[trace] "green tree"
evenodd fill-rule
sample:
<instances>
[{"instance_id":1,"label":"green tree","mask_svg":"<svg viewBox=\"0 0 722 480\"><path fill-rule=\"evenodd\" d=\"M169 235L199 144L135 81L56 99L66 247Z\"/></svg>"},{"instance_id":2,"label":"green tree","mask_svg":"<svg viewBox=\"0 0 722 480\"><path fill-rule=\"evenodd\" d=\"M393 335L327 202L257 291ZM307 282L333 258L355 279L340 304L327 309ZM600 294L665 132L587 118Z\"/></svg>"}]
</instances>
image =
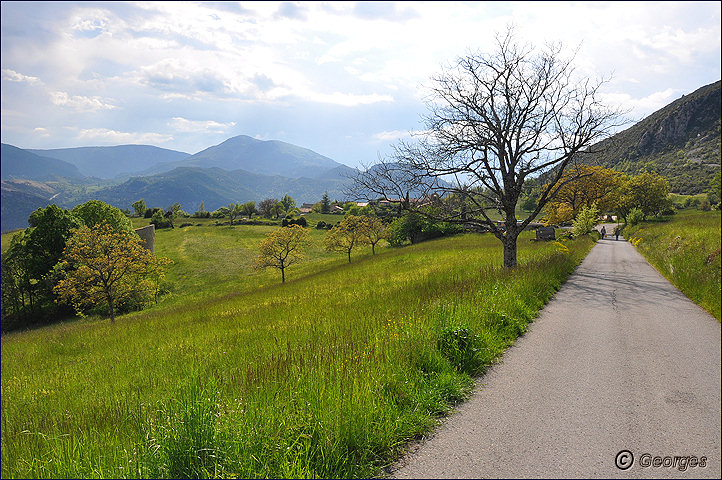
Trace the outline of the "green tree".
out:
<instances>
[{"instance_id":1,"label":"green tree","mask_svg":"<svg viewBox=\"0 0 722 480\"><path fill-rule=\"evenodd\" d=\"M580 164L567 169L560 179L558 188L555 195L547 202L544 212L544 219L546 223L558 224L572 221L579 213L583 207L590 207L594 204L603 212L613 209L617 201L621 173L605 167Z\"/></svg>"},{"instance_id":2,"label":"green tree","mask_svg":"<svg viewBox=\"0 0 722 480\"><path fill-rule=\"evenodd\" d=\"M233 222L235 218L239 218L242 214L242 205L238 203L232 203L228 205L228 215L230 220L230 224L233 225Z\"/></svg>"},{"instance_id":3,"label":"green tree","mask_svg":"<svg viewBox=\"0 0 722 480\"><path fill-rule=\"evenodd\" d=\"M348 255L348 262L351 263L351 252L355 247L368 242L365 232L366 229L364 217L358 216L347 216L338 224L331 229L325 236L323 240L324 248L328 251L334 251L343 252Z\"/></svg>"},{"instance_id":4,"label":"green tree","mask_svg":"<svg viewBox=\"0 0 722 480\"><path fill-rule=\"evenodd\" d=\"M267 198L258 203L258 210L260 215L266 218L271 218L273 215L273 210L279 200L272 198Z\"/></svg>"},{"instance_id":5,"label":"green tree","mask_svg":"<svg viewBox=\"0 0 722 480\"><path fill-rule=\"evenodd\" d=\"M709 186L706 192L707 194L709 203L713 205L719 204L722 198L721 193L721 173L719 170L710 181Z\"/></svg>"},{"instance_id":6,"label":"green tree","mask_svg":"<svg viewBox=\"0 0 722 480\"><path fill-rule=\"evenodd\" d=\"M284 196L280 201L283 207L283 213L285 214L289 212L290 210L296 206L296 203L294 199L288 195L284 195Z\"/></svg>"},{"instance_id":7,"label":"green tree","mask_svg":"<svg viewBox=\"0 0 722 480\"><path fill-rule=\"evenodd\" d=\"M598 223L599 211L595 203L590 206L584 206L577 215L572 224L572 231L571 229L572 236L577 237L589 233L592 229Z\"/></svg>"},{"instance_id":8,"label":"green tree","mask_svg":"<svg viewBox=\"0 0 722 480\"><path fill-rule=\"evenodd\" d=\"M73 230L81 226L81 221L68 211L54 204L44 208L40 208L33 212L28 219L29 227L23 232L14 236L10 246L2 257L2 282L3 304L2 313L5 323L10 322L19 327L20 316L28 322L55 314L58 306L54 303L52 269L61 257L67 241ZM14 318L10 319L6 316L11 314ZM3 329L13 325L3 325Z\"/></svg>"},{"instance_id":9,"label":"green tree","mask_svg":"<svg viewBox=\"0 0 722 480\"><path fill-rule=\"evenodd\" d=\"M330 199L327 192L325 192L321 200L321 209L320 213L326 214L330 213L331 204Z\"/></svg>"},{"instance_id":10,"label":"green tree","mask_svg":"<svg viewBox=\"0 0 722 480\"><path fill-rule=\"evenodd\" d=\"M115 321L116 307L119 303L134 297L140 303L155 296L158 287L153 283L162 279L162 269L172 261L156 256L142 246L138 237L122 229L117 229L105 222L101 222L91 227L84 226L77 230L68 241L58 269L65 272L65 276L59 281L54 290L62 299L72 304L79 313L89 306L106 305L111 321Z\"/></svg>"},{"instance_id":11,"label":"green tree","mask_svg":"<svg viewBox=\"0 0 722 480\"><path fill-rule=\"evenodd\" d=\"M666 179L655 172L645 172L631 178L626 186L625 193L627 204L642 210L644 221L648 216L657 215L663 211L668 205L668 196L670 189L669 183Z\"/></svg>"},{"instance_id":12,"label":"green tree","mask_svg":"<svg viewBox=\"0 0 722 480\"><path fill-rule=\"evenodd\" d=\"M285 283L285 271L289 266L299 262L304 258L304 249L309 245L309 235L307 231L299 225L290 225L271 232L259 245L259 254L252 266L256 270L270 267L280 269L282 276L282 283Z\"/></svg>"},{"instance_id":13,"label":"green tree","mask_svg":"<svg viewBox=\"0 0 722 480\"><path fill-rule=\"evenodd\" d=\"M375 245L379 243L382 240L386 240L389 236L389 232L382 220L376 217L368 216L361 216L362 235L365 239L365 243L370 244L372 248L372 254L375 255Z\"/></svg>"},{"instance_id":14,"label":"green tree","mask_svg":"<svg viewBox=\"0 0 722 480\"><path fill-rule=\"evenodd\" d=\"M98 200L90 200L73 208L71 212L76 217L86 226L91 227L104 222L119 230L124 230L132 234L135 234L131 221L124 215L120 209Z\"/></svg>"},{"instance_id":15,"label":"green tree","mask_svg":"<svg viewBox=\"0 0 722 480\"><path fill-rule=\"evenodd\" d=\"M253 215L258 213L255 201L248 201L250 202L243 203L241 206L241 215L251 218L252 216Z\"/></svg>"},{"instance_id":16,"label":"green tree","mask_svg":"<svg viewBox=\"0 0 722 480\"><path fill-rule=\"evenodd\" d=\"M139 217L143 216L147 208L146 204L143 198L131 204L131 206L134 210L135 216Z\"/></svg>"}]
</instances>

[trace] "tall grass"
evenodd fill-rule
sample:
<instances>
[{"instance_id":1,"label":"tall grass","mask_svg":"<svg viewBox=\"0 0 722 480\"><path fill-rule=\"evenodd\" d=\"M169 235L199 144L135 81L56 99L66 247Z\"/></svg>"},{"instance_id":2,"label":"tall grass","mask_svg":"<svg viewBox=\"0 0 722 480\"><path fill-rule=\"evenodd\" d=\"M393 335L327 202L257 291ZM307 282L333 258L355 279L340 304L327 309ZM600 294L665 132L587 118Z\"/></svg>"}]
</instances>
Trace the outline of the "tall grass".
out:
<instances>
[{"instance_id":1,"label":"tall grass","mask_svg":"<svg viewBox=\"0 0 722 480\"><path fill-rule=\"evenodd\" d=\"M225 291L224 295L191 297L123 317L113 324L104 319L88 319L2 336L2 478L33 477L365 477L376 475L397 456L404 442L432 428L437 418L468 394L474 375L481 373L520 334L594 244L588 236L568 243L569 253L558 252L555 245L530 241L527 234L520 243L518 269L509 271L501 265L502 252L497 240L487 235L465 235L382 252L350 264L321 262L281 285L278 281L259 288Z\"/></svg>"},{"instance_id":2,"label":"tall grass","mask_svg":"<svg viewBox=\"0 0 722 480\"><path fill-rule=\"evenodd\" d=\"M663 275L693 301L701 306L720 321L721 267L720 259L721 233L720 211L705 212L693 210L685 210L672 217L668 222L656 223L644 223L634 227L627 227L624 233L637 248L640 253Z\"/></svg>"}]
</instances>

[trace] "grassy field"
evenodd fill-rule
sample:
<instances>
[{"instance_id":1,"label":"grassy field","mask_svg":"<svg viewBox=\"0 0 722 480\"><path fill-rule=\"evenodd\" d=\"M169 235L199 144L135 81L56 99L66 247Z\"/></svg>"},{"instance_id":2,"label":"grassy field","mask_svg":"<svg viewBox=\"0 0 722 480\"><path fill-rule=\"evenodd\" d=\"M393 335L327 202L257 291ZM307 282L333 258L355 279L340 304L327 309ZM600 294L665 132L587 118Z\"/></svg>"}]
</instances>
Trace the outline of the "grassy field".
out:
<instances>
[{"instance_id":1,"label":"grassy field","mask_svg":"<svg viewBox=\"0 0 722 480\"><path fill-rule=\"evenodd\" d=\"M468 393L473 375L480 374L518 336L594 244L588 236L569 243L570 253L559 252L554 244L528 241L534 233L525 233L519 243L519 268L510 272L501 266L501 244L490 235L462 235L398 249L387 248L373 257L364 250L348 265L342 255L323 253L319 247L321 231L311 230L315 242L305 263L289 270L288 282L281 284L278 272L252 273L247 266L256 244L271 227L216 227L207 225L157 231L156 252L174 260L169 277L171 296L153 308L121 317L113 324L102 318L89 318L2 336L2 478L89 477L107 478L166 477L365 477L376 475L397 456L405 441L428 430L437 418Z\"/></svg>"},{"instance_id":2,"label":"grassy field","mask_svg":"<svg viewBox=\"0 0 722 480\"><path fill-rule=\"evenodd\" d=\"M656 269L693 301L703 307L720 321L721 264L720 259L721 233L720 211L705 212L694 210L683 210L666 222L643 223L634 227L626 227L624 234Z\"/></svg>"}]
</instances>

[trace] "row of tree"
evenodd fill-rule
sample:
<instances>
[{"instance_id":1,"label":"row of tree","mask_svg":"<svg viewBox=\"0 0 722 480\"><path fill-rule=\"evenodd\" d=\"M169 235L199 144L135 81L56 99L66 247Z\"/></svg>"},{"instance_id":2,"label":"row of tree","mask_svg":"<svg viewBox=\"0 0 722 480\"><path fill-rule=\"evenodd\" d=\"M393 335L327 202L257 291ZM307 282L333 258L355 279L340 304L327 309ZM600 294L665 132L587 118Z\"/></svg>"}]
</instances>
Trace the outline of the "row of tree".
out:
<instances>
[{"instance_id":1,"label":"row of tree","mask_svg":"<svg viewBox=\"0 0 722 480\"><path fill-rule=\"evenodd\" d=\"M628 217L633 208L641 211L644 219L650 216L658 215L673 208L669 196L670 186L665 178L654 172L647 172L634 176L629 176L608 168L580 164L568 169L561 178L556 194L546 204L543 214L543 220L549 224L560 224L571 223L583 208L596 205L601 213L615 213L627 222Z\"/></svg>"},{"instance_id":2,"label":"row of tree","mask_svg":"<svg viewBox=\"0 0 722 480\"><path fill-rule=\"evenodd\" d=\"M259 253L253 265L253 269L275 268L281 271L282 282L285 282L285 272L288 267L301 261L305 256L305 251L310 243L310 237L308 231L298 224L285 226L268 234L258 247ZM370 245L374 255L375 247L380 241L388 238L389 230L384 222L379 217L362 215L348 215L324 235L323 246L327 251L340 252L346 254L350 264L352 251L356 248L363 245Z\"/></svg>"},{"instance_id":3,"label":"row of tree","mask_svg":"<svg viewBox=\"0 0 722 480\"><path fill-rule=\"evenodd\" d=\"M143 246L130 221L122 211L101 201L91 200L70 210L63 209L54 204L37 210L30 215L28 222L30 226L22 232L15 234L8 249L2 256L2 327L3 331L48 321L77 312L82 313L95 308L105 311L114 319L116 312L141 308L149 302L156 300L164 273L164 267L171 261L155 256Z\"/></svg>"}]
</instances>

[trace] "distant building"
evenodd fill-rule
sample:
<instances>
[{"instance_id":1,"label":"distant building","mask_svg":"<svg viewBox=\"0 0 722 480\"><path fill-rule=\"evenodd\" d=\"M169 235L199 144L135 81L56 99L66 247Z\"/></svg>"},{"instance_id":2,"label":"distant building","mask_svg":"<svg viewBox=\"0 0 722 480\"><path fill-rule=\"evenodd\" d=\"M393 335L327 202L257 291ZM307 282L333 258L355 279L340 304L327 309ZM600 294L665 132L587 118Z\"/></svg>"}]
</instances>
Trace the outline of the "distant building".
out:
<instances>
[{"instance_id":1,"label":"distant building","mask_svg":"<svg viewBox=\"0 0 722 480\"><path fill-rule=\"evenodd\" d=\"M309 213L311 212L314 205L315 204L308 203L304 203L299 207L299 211L302 213Z\"/></svg>"}]
</instances>

